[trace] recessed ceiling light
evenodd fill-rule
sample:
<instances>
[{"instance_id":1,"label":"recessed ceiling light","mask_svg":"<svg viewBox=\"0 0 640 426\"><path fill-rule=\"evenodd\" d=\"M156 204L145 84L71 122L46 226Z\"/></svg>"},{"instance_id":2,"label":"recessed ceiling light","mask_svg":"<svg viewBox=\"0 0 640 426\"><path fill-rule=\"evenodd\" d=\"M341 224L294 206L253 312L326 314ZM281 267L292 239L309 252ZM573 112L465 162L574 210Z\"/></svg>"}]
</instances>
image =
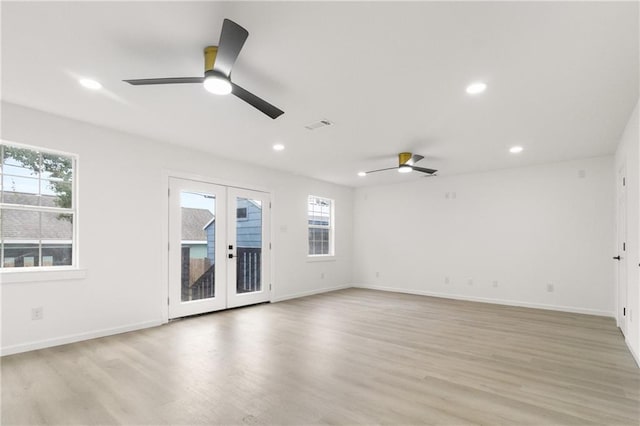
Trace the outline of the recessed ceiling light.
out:
<instances>
[{"instance_id":1,"label":"recessed ceiling light","mask_svg":"<svg viewBox=\"0 0 640 426\"><path fill-rule=\"evenodd\" d=\"M79 80L79 83L84 87L88 89L94 90L98 90L102 88L102 85L98 82L94 80L85 78Z\"/></svg>"},{"instance_id":2,"label":"recessed ceiling light","mask_svg":"<svg viewBox=\"0 0 640 426\"><path fill-rule=\"evenodd\" d=\"M277 151L281 151L285 149L285 146L282 144L277 144L273 145L273 150Z\"/></svg>"},{"instance_id":3,"label":"recessed ceiling light","mask_svg":"<svg viewBox=\"0 0 640 426\"><path fill-rule=\"evenodd\" d=\"M468 94L472 94L472 95L481 93L485 91L487 87L486 83L480 82L475 82L467 86L466 91Z\"/></svg>"},{"instance_id":4,"label":"recessed ceiling light","mask_svg":"<svg viewBox=\"0 0 640 426\"><path fill-rule=\"evenodd\" d=\"M519 146L514 146L509 149L510 154L511 153L519 153L523 151L523 147Z\"/></svg>"},{"instance_id":5,"label":"recessed ceiling light","mask_svg":"<svg viewBox=\"0 0 640 426\"><path fill-rule=\"evenodd\" d=\"M359 171L357 175L360 177L363 177L367 175L367 173L362 171L360 173Z\"/></svg>"}]
</instances>

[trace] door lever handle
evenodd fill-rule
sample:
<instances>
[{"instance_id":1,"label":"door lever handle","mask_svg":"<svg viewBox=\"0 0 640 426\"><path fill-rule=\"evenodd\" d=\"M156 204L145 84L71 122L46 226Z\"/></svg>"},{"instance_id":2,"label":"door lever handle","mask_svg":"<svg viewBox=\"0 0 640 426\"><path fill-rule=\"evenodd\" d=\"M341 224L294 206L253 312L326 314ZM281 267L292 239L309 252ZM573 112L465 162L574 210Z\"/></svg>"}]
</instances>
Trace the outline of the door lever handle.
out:
<instances>
[{"instance_id":1,"label":"door lever handle","mask_svg":"<svg viewBox=\"0 0 640 426\"><path fill-rule=\"evenodd\" d=\"M618 255L619 256L614 256L613 259L616 260L620 261L621 259L622 258Z\"/></svg>"}]
</instances>

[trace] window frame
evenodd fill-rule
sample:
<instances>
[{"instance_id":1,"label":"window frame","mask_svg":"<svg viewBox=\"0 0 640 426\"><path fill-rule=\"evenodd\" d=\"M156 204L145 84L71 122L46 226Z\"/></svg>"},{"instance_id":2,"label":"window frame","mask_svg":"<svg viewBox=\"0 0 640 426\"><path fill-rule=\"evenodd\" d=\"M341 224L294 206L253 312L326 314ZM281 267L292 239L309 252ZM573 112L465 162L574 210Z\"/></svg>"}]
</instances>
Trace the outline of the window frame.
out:
<instances>
[{"instance_id":1,"label":"window frame","mask_svg":"<svg viewBox=\"0 0 640 426\"><path fill-rule=\"evenodd\" d=\"M0 211L5 209L43 213L60 213L72 215L71 240L71 265L41 266L42 256L42 242L49 240L45 238L37 239L39 246L39 266L17 267L4 267L4 241L0 241L0 272L3 282L17 282L40 281L50 279L69 279L84 278L86 271L80 269L79 258L79 240L78 236L79 222L78 188L79 174L79 155L73 153L32 145L20 143L0 138L0 163L4 162L4 146L35 151L41 154L47 154L68 157L72 160L71 208L8 203L4 203L4 198L0 198ZM4 176L4 166L0 173L0 181Z\"/></svg>"},{"instance_id":2,"label":"window frame","mask_svg":"<svg viewBox=\"0 0 640 426\"><path fill-rule=\"evenodd\" d=\"M237 208L236 209L236 220L239 221L247 221L249 220L248 213L248 208L246 207L239 207ZM242 210L244 210L244 216L239 216L239 212Z\"/></svg>"},{"instance_id":3,"label":"window frame","mask_svg":"<svg viewBox=\"0 0 640 426\"><path fill-rule=\"evenodd\" d=\"M327 197L312 195L307 196L306 210L307 232L307 257L309 261L333 260L335 257L335 200ZM323 200L329 202L329 225L315 225L309 223L309 205L312 198ZM309 247L308 240L311 229L329 229L328 235L329 241L328 241L328 254L311 254L309 251Z\"/></svg>"}]
</instances>

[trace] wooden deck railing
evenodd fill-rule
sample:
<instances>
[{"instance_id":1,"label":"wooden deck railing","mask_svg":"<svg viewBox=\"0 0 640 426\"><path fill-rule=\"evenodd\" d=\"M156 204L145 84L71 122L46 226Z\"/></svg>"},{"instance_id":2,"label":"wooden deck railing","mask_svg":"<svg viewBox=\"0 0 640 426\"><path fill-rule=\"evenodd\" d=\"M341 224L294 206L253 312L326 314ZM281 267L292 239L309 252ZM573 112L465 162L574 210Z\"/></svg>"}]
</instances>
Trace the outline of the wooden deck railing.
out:
<instances>
[{"instance_id":1,"label":"wooden deck railing","mask_svg":"<svg viewBox=\"0 0 640 426\"><path fill-rule=\"evenodd\" d=\"M187 301L215 297L215 264L211 265L205 270L204 269L208 263L208 259L189 259L189 247L183 247L182 252L182 301ZM262 290L261 277L261 252L262 248L252 248L240 247L237 249L236 262L236 289L237 293L247 293Z\"/></svg>"},{"instance_id":2,"label":"wooden deck railing","mask_svg":"<svg viewBox=\"0 0 640 426\"><path fill-rule=\"evenodd\" d=\"M237 251L236 274L236 289L237 293L244 293L257 291L261 290L261 248L254 248L238 247Z\"/></svg>"}]
</instances>

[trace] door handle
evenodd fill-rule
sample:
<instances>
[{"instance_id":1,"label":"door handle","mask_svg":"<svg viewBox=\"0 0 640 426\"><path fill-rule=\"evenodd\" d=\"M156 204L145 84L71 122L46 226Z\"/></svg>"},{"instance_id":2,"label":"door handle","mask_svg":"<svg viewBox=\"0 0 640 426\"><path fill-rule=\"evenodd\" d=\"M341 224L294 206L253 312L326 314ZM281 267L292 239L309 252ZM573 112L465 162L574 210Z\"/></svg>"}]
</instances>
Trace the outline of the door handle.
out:
<instances>
[{"instance_id":1,"label":"door handle","mask_svg":"<svg viewBox=\"0 0 640 426\"><path fill-rule=\"evenodd\" d=\"M616 260L620 261L621 259L622 258L618 255L619 256L614 256L613 259Z\"/></svg>"},{"instance_id":2,"label":"door handle","mask_svg":"<svg viewBox=\"0 0 640 426\"><path fill-rule=\"evenodd\" d=\"M230 253L229 255L228 253L228 258L231 259L233 259L235 257L234 254Z\"/></svg>"}]
</instances>

